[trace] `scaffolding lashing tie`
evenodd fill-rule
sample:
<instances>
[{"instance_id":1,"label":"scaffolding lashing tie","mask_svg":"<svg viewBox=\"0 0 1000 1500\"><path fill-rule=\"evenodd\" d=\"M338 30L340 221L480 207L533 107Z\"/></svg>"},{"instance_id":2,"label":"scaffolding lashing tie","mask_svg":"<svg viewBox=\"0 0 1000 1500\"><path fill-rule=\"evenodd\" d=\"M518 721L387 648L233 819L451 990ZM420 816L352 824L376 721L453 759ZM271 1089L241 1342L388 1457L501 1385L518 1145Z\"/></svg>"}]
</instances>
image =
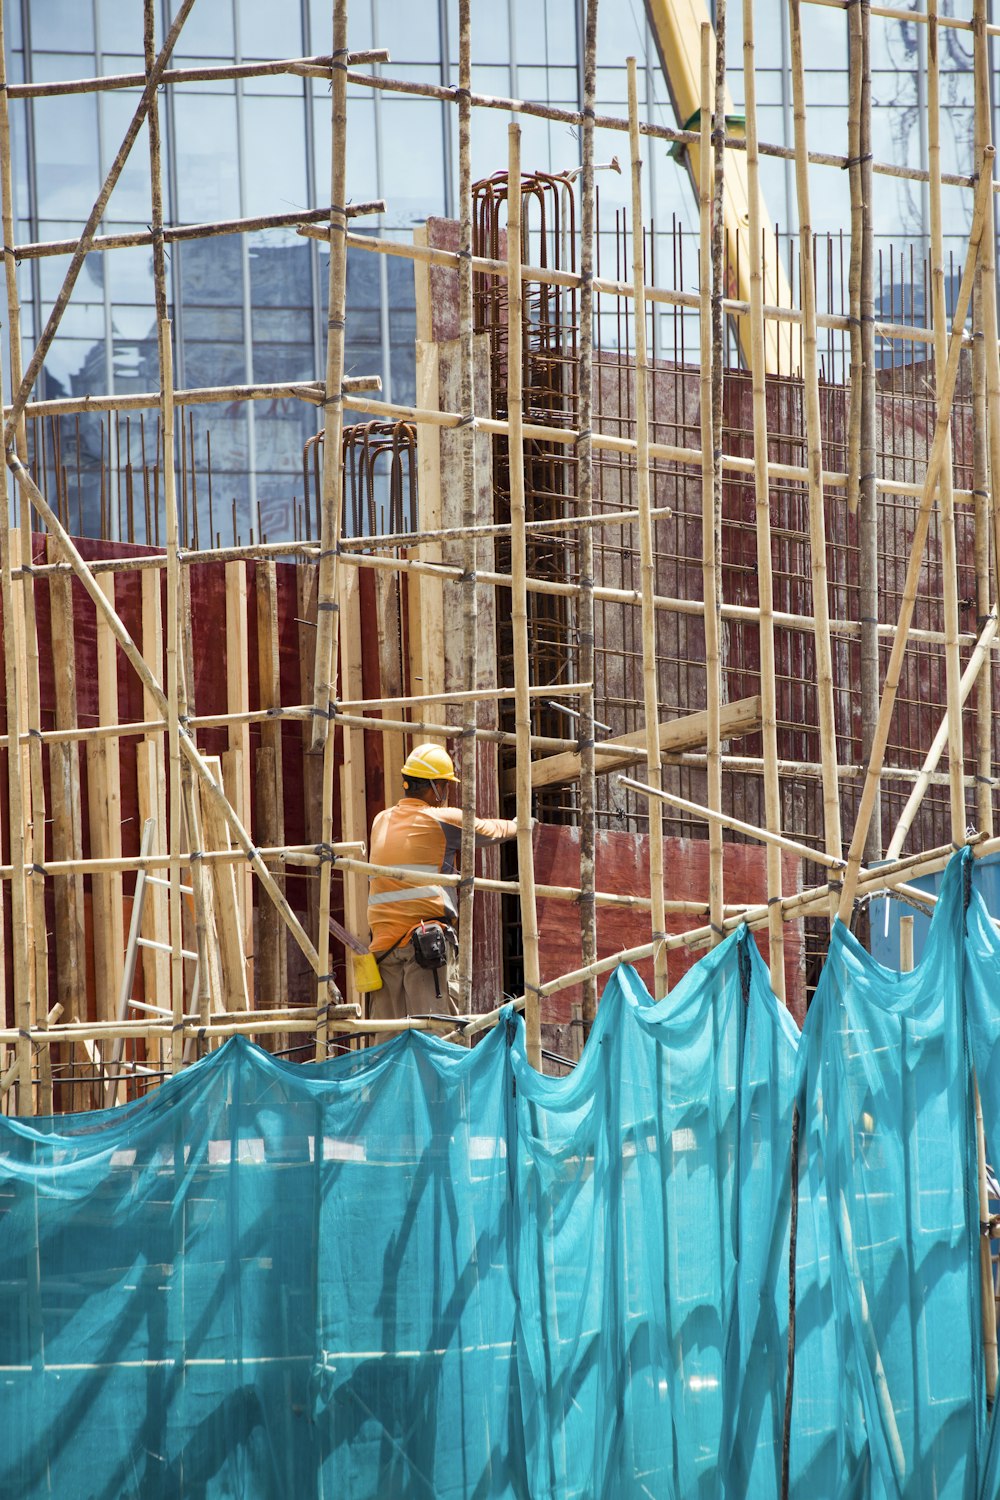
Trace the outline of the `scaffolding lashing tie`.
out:
<instances>
[{"instance_id":1,"label":"scaffolding lashing tie","mask_svg":"<svg viewBox=\"0 0 1000 1500\"><path fill-rule=\"evenodd\" d=\"M314 852L318 857L321 864L326 863L335 863L337 857L332 845L328 843L320 843L314 847Z\"/></svg>"}]
</instances>

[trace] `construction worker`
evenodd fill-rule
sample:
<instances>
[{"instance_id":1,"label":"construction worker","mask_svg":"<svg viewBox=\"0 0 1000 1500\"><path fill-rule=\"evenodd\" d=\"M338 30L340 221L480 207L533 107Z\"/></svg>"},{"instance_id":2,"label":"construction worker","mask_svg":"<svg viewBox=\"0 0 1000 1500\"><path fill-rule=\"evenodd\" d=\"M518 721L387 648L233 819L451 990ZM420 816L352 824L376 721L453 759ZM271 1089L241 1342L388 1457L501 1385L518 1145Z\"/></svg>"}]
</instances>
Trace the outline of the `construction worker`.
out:
<instances>
[{"instance_id":1,"label":"construction worker","mask_svg":"<svg viewBox=\"0 0 1000 1500\"><path fill-rule=\"evenodd\" d=\"M430 880L417 886L379 875L371 876L368 912L372 953L378 963L383 987L372 993L371 1018L392 1019L433 1014L458 1014L457 917L457 887L436 885ZM373 863L428 875L455 872L461 845L462 810L447 806L449 784L458 782L451 757L440 745L429 743L413 748L402 768L404 794L397 804L376 815L371 832L370 857ZM499 843L516 837L514 820L475 819L476 847Z\"/></svg>"}]
</instances>

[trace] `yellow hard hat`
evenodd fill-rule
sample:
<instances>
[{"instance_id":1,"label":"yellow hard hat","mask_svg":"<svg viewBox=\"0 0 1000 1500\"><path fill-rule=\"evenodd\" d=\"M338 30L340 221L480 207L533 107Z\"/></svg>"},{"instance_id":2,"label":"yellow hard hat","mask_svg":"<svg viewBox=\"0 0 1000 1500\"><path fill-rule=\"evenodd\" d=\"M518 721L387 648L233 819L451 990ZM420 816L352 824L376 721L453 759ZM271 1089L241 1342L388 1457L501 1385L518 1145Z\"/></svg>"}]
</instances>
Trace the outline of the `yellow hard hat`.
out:
<instances>
[{"instance_id":1,"label":"yellow hard hat","mask_svg":"<svg viewBox=\"0 0 1000 1500\"><path fill-rule=\"evenodd\" d=\"M402 766L402 773L404 777L437 781L441 780L454 782L458 781L451 758L444 748L434 743L426 743L413 748Z\"/></svg>"}]
</instances>

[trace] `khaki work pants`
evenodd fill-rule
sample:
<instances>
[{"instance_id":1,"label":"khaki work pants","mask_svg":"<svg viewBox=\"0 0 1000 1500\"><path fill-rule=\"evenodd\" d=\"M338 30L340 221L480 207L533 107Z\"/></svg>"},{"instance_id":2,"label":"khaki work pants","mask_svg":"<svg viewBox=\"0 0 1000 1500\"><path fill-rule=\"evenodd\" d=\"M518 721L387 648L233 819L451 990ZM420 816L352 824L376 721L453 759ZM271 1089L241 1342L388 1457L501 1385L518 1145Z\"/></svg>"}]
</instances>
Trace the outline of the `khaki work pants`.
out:
<instances>
[{"instance_id":1,"label":"khaki work pants","mask_svg":"<svg viewBox=\"0 0 1000 1500\"><path fill-rule=\"evenodd\" d=\"M424 969L415 962L412 942L399 946L378 962L383 988L371 993L370 1018L376 1020L402 1019L408 1017L433 1015L459 1015L459 995L457 949L449 938L446 964L437 970Z\"/></svg>"}]
</instances>

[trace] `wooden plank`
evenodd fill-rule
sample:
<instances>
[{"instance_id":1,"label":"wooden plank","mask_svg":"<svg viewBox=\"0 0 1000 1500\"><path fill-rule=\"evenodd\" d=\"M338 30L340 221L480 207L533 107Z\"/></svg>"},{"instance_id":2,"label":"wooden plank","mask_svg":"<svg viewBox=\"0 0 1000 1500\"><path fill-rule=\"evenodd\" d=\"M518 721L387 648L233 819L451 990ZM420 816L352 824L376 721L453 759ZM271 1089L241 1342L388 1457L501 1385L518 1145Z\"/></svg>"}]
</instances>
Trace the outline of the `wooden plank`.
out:
<instances>
[{"instance_id":1,"label":"wooden plank","mask_svg":"<svg viewBox=\"0 0 1000 1500\"><path fill-rule=\"evenodd\" d=\"M258 846L275 847L284 844L282 726L279 720L262 722L260 730L261 744L257 754L255 773L257 795L255 837ZM276 566L272 560L257 562L255 576L259 705L263 710L281 707ZM255 957L257 976L258 1003L268 1008L283 1006L288 1001L285 926L272 902L262 902L257 913ZM270 864L281 891L285 891L283 864L272 860Z\"/></svg>"},{"instance_id":2,"label":"wooden plank","mask_svg":"<svg viewBox=\"0 0 1000 1500\"><path fill-rule=\"evenodd\" d=\"M662 723L659 727L659 741L661 754L674 754L696 749L706 743L708 728L708 712L703 710ZM757 695L721 705L720 732L722 740L757 732L761 729L761 698ZM532 789L578 780L580 773L580 754L573 750L535 761L532 766ZM603 774L636 764L635 757L614 752L632 748L641 749L645 746L645 728L626 735L599 742L595 747L596 773Z\"/></svg>"},{"instance_id":3,"label":"wooden plank","mask_svg":"<svg viewBox=\"0 0 1000 1500\"><path fill-rule=\"evenodd\" d=\"M239 910L237 869L234 865L213 863L210 868L214 900L216 930L221 971L221 1000L224 1011L249 1010L249 996ZM211 798L201 792L202 832L206 849L219 850L232 848L229 829ZM217 757L205 757L216 780L221 781L223 775L221 763Z\"/></svg>"},{"instance_id":4,"label":"wooden plank","mask_svg":"<svg viewBox=\"0 0 1000 1500\"><path fill-rule=\"evenodd\" d=\"M363 698L360 592L360 570L345 568L338 573L338 590L341 624L340 637L340 668L338 696L346 700ZM341 839L367 841L367 801L364 730L339 726L343 739L343 759L340 772ZM363 874L353 872L344 874L344 924L352 933L367 933L367 881ZM343 997L348 1001L362 999L354 990L352 965L348 965Z\"/></svg>"},{"instance_id":5,"label":"wooden plank","mask_svg":"<svg viewBox=\"0 0 1000 1500\"><path fill-rule=\"evenodd\" d=\"M156 821L152 847L157 854L168 853L168 827L166 797L166 764L164 736L158 733L147 736L137 747L137 776L139 816L143 827L148 819ZM162 576L158 570L141 573L142 654L158 682L164 680L162 607ZM144 998L147 1002L170 1008L170 958L165 950L142 948ZM169 897L164 886L146 886L141 936L158 943L169 944ZM147 721L160 719L159 705L143 684L143 715ZM154 1044L158 1060L161 1049L158 1039Z\"/></svg>"},{"instance_id":6,"label":"wooden plank","mask_svg":"<svg viewBox=\"0 0 1000 1500\"><path fill-rule=\"evenodd\" d=\"M87 1018L83 878L80 874L53 877L56 1001L62 1005L65 1021ZM71 576L56 572L49 577L51 646L54 686L55 729L64 730L77 728L76 654ZM59 742L49 745L50 787L53 860L76 860L82 857L82 834L79 745ZM50 536L47 540L47 555L50 563L61 559L58 546Z\"/></svg>"},{"instance_id":7,"label":"wooden plank","mask_svg":"<svg viewBox=\"0 0 1000 1500\"><path fill-rule=\"evenodd\" d=\"M92 887L97 1020L112 1020L115 1014L124 965L123 877L118 871L92 878ZM87 759L91 853L97 857L120 858L122 853L119 749L117 740L104 738L87 742ZM96 622L98 689L98 720L101 727L119 723L116 641L103 615L98 612ZM100 576L99 585L108 598L114 603L114 574Z\"/></svg>"},{"instance_id":8,"label":"wooden plank","mask_svg":"<svg viewBox=\"0 0 1000 1500\"><path fill-rule=\"evenodd\" d=\"M226 592L226 645L227 711L231 713L249 712L248 638L247 609L247 571L245 562L238 561L225 564ZM228 755L223 756L223 770L227 797L246 829L251 826L251 769L249 724L229 726L228 739ZM243 949L246 956L248 989L253 993L253 957L254 949L252 873L248 864L241 872L238 887Z\"/></svg>"},{"instance_id":9,"label":"wooden plank","mask_svg":"<svg viewBox=\"0 0 1000 1500\"><path fill-rule=\"evenodd\" d=\"M314 563L302 563L296 567L300 703L313 703L315 643L318 593L318 569ZM310 751L312 732L310 723L302 724L302 766L304 801L304 829L306 841L320 842L322 828L321 777L322 759ZM319 884L317 878L307 881L308 901L307 931L315 943L318 936L318 906Z\"/></svg>"}]
</instances>

